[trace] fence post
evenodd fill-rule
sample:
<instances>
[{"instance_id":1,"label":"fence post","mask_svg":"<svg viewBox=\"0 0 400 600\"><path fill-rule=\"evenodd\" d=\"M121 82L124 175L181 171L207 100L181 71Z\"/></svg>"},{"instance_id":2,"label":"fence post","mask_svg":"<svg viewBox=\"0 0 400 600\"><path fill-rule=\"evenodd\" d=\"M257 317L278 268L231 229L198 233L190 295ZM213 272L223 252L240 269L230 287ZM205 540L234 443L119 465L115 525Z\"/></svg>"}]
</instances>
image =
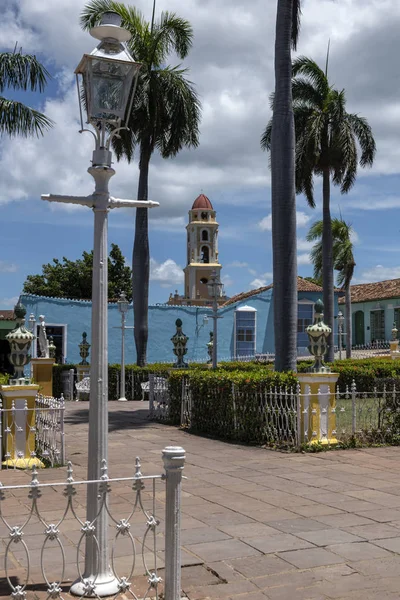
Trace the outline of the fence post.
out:
<instances>
[{"instance_id":1,"label":"fence post","mask_svg":"<svg viewBox=\"0 0 400 600\"><path fill-rule=\"evenodd\" d=\"M297 383L296 388L295 395L296 393L296 402L297 424L296 432L297 436L297 440L296 444L298 449L300 449L302 440L302 435L301 402L301 398L300 396L301 392L300 383Z\"/></svg>"},{"instance_id":2,"label":"fence post","mask_svg":"<svg viewBox=\"0 0 400 600\"><path fill-rule=\"evenodd\" d=\"M180 600L181 596L181 560L180 537L181 511L181 489L182 473L185 461L185 450L180 447L168 446L162 451L162 455L165 469L166 489L165 530L165 587L164 594L165 600Z\"/></svg>"},{"instance_id":3,"label":"fence post","mask_svg":"<svg viewBox=\"0 0 400 600\"><path fill-rule=\"evenodd\" d=\"M74 399L74 369L70 369L69 372L69 397L72 402ZM78 402L78 395L76 399Z\"/></svg>"},{"instance_id":4,"label":"fence post","mask_svg":"<svg viewBox=\"0 0 400 600\"><path fill-rule=\"evenodd\" d=\"M65 434L64 427L65 405L65 401L63 395L64 394L61 394L60 401L60 423L61 445L61 465L64 466L65 464Z\"/></svg>"},{"instance_id":5,"label":"fence post","mask_svg":"<svg viewBox=\"0 0 400 600\"><path fill-rule=\"evenodd\" d=\"M352 408L352 435L355 436L356 430L356 384L354 378L352 381L351 388Z\"/></svg>"}]
</instances>

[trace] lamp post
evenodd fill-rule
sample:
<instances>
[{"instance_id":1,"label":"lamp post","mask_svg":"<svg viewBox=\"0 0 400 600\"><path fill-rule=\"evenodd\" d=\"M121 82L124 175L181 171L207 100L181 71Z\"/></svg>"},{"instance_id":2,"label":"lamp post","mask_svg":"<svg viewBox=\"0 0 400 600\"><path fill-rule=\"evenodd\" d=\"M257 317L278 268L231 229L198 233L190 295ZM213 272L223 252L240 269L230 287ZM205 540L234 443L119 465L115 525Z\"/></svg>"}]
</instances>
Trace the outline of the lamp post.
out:
<instances>
[{"instance_id":1,"label":"lamp post","mask_svg":"<svg viewBox=\"0 0 400 600\"><path fill-rule=\"evenodd\" d=\"M117 13L105 12L102 17L100 25L91 29L90 34L101 42L90 54L84 55L75 72L77 81L82 131L89 131L94 136L95 144L91 166L88 171L95 181L95 193L85 197L57 195L42 195L42 200L82 205L92 208L94 213L94 236L93 259L91 344L92 350L91 381L89 412L88 461L87 479L97 481L103 478L102 461L108 458L108 294L108 213L112 208L125 207L150 207L159 206L157 202L119 199L110 196L108 185L115 172L111 165L110 143L122 128L121 121L128 122L140 65L134 61L125 44L132 35L121 27L121 18ZM118 579L110 569L108 535L108 516L105 510L99 511L99 483L88 484L86 521L96 525L95 536L87 532L85 548L85 565L83 575L71 586L71 593L81 596L97 596L102 597L117 594L119 590ZM86 110L89 129L83 127L82 107Z\"/></svg>"},{"instance_id":2,"label":"lamp post","mask_svg":"<svg viewBox=\"0 0 400 600\"><path fill-rule=\"evenodd\" d=\"M338 329L338 336L339 354L339 358L341 361L342 357L342 334L343 332L344 316L340 309L337 315Z\"/></svg>"},{"instance_id":3,"label":"lamp post","mask_svg":"<svg viewBox=\"0 0 400 600\"><path fill-rule=\"evenodd\" d=\"M219 278L219 276L215 270L212 270L211 277L209 282L207 285L209 294L213 300L213 313L212 317L213 321L213 337L212 360L212 368L215 369L217 368L217 325L218 313L218 300L223 294L223 285Z\"/></svg>"},{"instance_id":4,"label":"lamp post","mask_svg":"<svg viewBox=\"0 0 400 600\"><path fill-rule=\"evenodd\" d=\"M36 326L35 328L36 323L36 319L33 313L31 313L28 320L29 324L29 330L33 335L34 336L32 340L31 349L31 358L36 358ZM33 376L33 367L31 362L30 364L30 373L31 379Z\"/></svg>"},{"instance_id":5,"label":"lamp post","mask_svg":"<svg viewBox=\"0 0 400 600\"><path fill-rule=\"evenodd\" d=\"M121 314L121 330L122 334L121 339L121 371L120 392L120 396L119 401L127 401L125 394L125 342L126 314L129 308L129 301L127 300L125 292L121 292L120 298L117 302L119 310Z\"/></svg>"}]
</instances>

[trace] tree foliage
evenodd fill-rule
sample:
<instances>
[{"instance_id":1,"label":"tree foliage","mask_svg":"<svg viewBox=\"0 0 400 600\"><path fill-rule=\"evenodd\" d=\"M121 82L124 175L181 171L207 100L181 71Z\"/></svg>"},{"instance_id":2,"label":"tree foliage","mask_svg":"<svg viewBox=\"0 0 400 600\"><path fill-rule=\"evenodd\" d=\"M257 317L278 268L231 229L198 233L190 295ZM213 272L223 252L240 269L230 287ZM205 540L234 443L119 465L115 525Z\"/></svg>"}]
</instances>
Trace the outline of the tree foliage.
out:
<instances>
[{"instance_id":1,"label":"tree foliage","mask_svg":"<svg viewBox=\"0 0 400 600\"><path fill-rule=\"evenodd\" d=\"M38 91L43 92L49 78L50 74L34 55L23 54L21 49L17 51L16 46L14 51L0 53L0 135L5 134L11 137L16 135L25 137L33 135L39 136L44 134L45 130L53 125L53 121L40 112L27 106L20 102L6 98L2 94L7 89Z\"/></svg>"},{"instance_id":2,"label":"tree foliage","mask_svg":"<svg viewBox=\"0 0 400 600\"><path fill-rule=\"evenodd\" d=\"M89 252L84 251L81 258L74 261L68 260L65 256L61 260L54 258L52 263L42 265L42 275L28 275L23 288L23 293L52 297L83 299L90 300L92 295L93 251ZM112 243L108 261L108 300L117 300L122 292L125 292L127 298L131 301L132 297L131 279L132 275L130 267L125 264L125 259L118 245Z\"/></svg>"}]
</instances>

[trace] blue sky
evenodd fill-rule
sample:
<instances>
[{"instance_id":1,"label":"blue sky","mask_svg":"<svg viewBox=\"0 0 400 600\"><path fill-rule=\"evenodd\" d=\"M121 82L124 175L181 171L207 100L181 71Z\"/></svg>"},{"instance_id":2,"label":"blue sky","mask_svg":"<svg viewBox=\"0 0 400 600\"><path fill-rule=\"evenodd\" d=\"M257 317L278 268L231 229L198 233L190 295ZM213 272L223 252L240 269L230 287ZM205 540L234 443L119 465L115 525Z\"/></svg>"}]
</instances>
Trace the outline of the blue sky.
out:
<instances>
[{"instance_id":1,"label":"blue sky","mask_svg":"<svg viewBox=\"0 0 400 600\"><path fill-rule=\"evenodd\" d=\"M273 56L276 0L189 0L182 6L179 0L157 0L157 14L167 8L191 20L195 34L193 48L185 63L204 103L199 149L182 151L176 159L165 161L155 154L150 166L149 197L161 205L151 211L150 238L152 261L150 303L165 302L172 291L182 289L188 211L197 195L203 191L213 203L220 225L219 254L228 296L272 282L270 199L270 176L267 157L259 148L259 137L270 116L268 97L273 88ZM0 38L0 51L13 49L16 42L27 52L36 53L54 76L44 95L27 93L12 96L45 111L57 124L43 139L0 139L0 201L2 214L0 244L0 308L12 307L27 275L41 272L41 264L63 256L73 260L92 247L93 215L89 209L54 206L40 200L41 193L89 194L93 189L91 177L86 172L92 152L91 136L79 135L79 111L72 73L83 53L92 51L95 41L79 28L79 15L84 5L84 0L58 0L56 12L51 0L19 0L10 2L4 12ZM400 277L399 173L400 169L400 102L398 98L398 68L400 12L399 0L384 0L385 10L373 0L304 0L299 52L323 64L328 37L331 41L330 78L336 88L346 88L348 110L368 118L378 143L374 168L360 172L354 189L345 197L332 188L332 213L351 222L355 230L356 283ZM312 222L321 217L320 184L316 186L317 209L309 209L303 197L297 197L298 227L298 271L303 277L312 273L305 236ZM109 241L119 244L130 263L134 231L134 211L117 209L109 214ZM138 168L136 162L118 164L110 186L113 196L136 198ZM139 0L134 3L150 19L151 1Z\"/></svg>"}]
</instances>

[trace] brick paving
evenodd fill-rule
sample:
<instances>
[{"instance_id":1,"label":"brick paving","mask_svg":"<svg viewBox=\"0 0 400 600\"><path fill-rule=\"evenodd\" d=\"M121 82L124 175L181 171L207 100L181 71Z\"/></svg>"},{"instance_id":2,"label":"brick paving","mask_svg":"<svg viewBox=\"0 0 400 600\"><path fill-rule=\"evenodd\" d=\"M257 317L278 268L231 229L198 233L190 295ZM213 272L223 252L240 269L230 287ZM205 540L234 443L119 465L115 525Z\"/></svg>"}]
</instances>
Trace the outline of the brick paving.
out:
<instances>
[{"instance_id":1,"label":"brick paving","mask_svg":"<svg viewBox=\"0 0 400 600\"><path fill-rule=\"evenodd\" d=\"M168 445L182 445L187 453L182 499L182 594L191 600L240 598L251 600L328 600L398 600L400 593L400 448L371 448L312 454L287 454L198 437L172 427L148 422L146 402L109 403L109 477L122 477L134 474L135 455L141 457L143 474L162 473L161 449ZM75 479L86 477L88 403L68 403L66 428L67 456L73 463ZM43 525L35 522L29 525L32 566L30 578L32 598L46 598L45 585L32 585L43 580L39 570ZM80 534L75 522L71 519L64 523L66 560L65 591L74 575L73 563ZM111 508L121 518L128 510L131 493L129 486L120 483L112 487ZM60 514L61 488L48 488L43 509L46 520L55 520ZM10 559L9 572L15 583L24 576L25 552L18 543ZM18 491L12 502L3 504L10 521L27 509L26 493ZM163 526L164 492L162 483L156 489L156 507L161 518L159 538L159 563L163 572ZM131 549L129 539L116 544L116 561L121 570L129 564ZM29 473L2 470L1 479L3 485L29 483ZM59 572L60 554L54 546L45 551L49 578ZM40 471L40 481L62 481L66 469ZM147 586L139 567L134 582L134 592L140 596ZM132 534L137 537L139 551L141 520L135 516L132 520ZM84 494L77 501L78 515L84 519ZM0 579L0 595L7 596L3 570ZM146 542L142 551L152 559ZM7 541L3 540L2 555Z\"/></svg>"}]
</instances>

